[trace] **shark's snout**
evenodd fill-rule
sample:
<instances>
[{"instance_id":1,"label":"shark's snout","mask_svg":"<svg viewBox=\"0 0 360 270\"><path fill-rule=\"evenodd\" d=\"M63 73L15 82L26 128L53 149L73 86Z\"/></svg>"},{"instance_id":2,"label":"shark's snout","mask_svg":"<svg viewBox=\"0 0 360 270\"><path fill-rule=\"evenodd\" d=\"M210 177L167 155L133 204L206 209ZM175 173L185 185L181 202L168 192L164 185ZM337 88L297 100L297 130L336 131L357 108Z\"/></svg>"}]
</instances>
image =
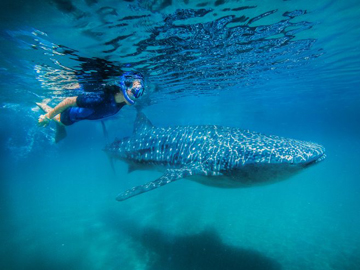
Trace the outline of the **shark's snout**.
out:
<instances>
[{"instance_id":1,"label":"shark's snout","mask_svg":"<svg viewBox=\"0 0 360 270\"><path fill-rule=\"evenodd\" d=\"M307 166L323 161L326 157L325 152L325 148L322 146L317 144L313 144L311 148L306 151L307 155L305 155L305 160L304 164Z\"/></svg>"}]
</instances>

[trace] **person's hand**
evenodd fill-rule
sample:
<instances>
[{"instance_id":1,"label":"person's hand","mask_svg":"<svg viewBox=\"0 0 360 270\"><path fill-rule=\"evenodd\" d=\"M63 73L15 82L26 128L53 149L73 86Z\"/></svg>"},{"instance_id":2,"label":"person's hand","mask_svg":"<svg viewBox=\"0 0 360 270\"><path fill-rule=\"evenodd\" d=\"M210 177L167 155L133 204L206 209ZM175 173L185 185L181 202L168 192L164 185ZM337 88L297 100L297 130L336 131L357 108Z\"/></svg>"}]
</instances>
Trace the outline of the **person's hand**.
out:
<instances>
[{"instance_id":1,"label":"person's hand","mask_svg":"<svg viewBox=\"0 0 360 270\"><path fill-rule=\"evenodd\" d=\"M41 115L38 120L38 126L42 127L46 127L50 122L50 118L45 114L43 115Z\"/></svg>"}]
</instances>

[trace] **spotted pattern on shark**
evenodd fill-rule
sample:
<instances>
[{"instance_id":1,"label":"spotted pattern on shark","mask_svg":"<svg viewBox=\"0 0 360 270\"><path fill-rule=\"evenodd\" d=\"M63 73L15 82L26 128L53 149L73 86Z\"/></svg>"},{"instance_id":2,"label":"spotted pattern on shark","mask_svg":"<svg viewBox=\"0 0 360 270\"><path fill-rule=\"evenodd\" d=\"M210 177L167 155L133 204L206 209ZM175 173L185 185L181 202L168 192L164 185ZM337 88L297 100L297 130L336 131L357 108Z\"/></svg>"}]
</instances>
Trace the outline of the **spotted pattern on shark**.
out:
<instances>
[{"instance_id":1,"label":"spotted pattern on shark","mask_svg":"<svg viewBox=\"0 0 360 270\"><path fill-rule=\"evenodd\" d=\"M139 113L135 125L133 135L113 142L105 150L110 157L122 160L139 169L155 168L165 171L163 176L142 186L135 187L119 195L117 200L123 200L183 178L188 178L206 185L222 187L243 187L269 183L285 179L311 164L317 163L325 158L325 148L315 143L302 141L258 133L232 127L212 126L182 126L161 128L153 126L143 113Z\"/></svg>"}]
</instances>

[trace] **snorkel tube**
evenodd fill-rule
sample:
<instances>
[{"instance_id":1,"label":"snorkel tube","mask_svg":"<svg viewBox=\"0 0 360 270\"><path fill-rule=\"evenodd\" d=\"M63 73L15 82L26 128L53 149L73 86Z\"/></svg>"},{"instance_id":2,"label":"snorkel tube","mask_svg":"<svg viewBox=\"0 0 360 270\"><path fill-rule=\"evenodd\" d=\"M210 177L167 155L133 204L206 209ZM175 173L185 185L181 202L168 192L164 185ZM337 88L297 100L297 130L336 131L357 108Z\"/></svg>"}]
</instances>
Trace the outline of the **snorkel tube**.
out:
<instances>
[{"instance_id":1,"label":"snorkel tube","mask_svg":"<svg viewBox=\"0 0 360 270\"><path fill-rule=\"evenodd\" d=\"M135 101L131 99L127 93L126 89L127 91L126 87L121 87L122 92L125 99L130 105L134 105L135 103Z\"/></svg>"},{"instance_id":2,"label":"snorkel tube","mask_svg":"<svg viewBox=\"0 0 360 270\"><path fill-rule=\"evenodd\" d=\"M139 80L141 85L141 88L135 90L135 93L133 90L133 95L136 99L140 97L143 94L144 90L143 81L143 77L140 73L130 72L126 72L120 77L119 84L119 85L122 91L123 95L125 99L130 105L134 105L135 104L135 100L131 99L132 98L128 95L127 90L133 82L135 80Z\"/></svg>"}]
</instances>

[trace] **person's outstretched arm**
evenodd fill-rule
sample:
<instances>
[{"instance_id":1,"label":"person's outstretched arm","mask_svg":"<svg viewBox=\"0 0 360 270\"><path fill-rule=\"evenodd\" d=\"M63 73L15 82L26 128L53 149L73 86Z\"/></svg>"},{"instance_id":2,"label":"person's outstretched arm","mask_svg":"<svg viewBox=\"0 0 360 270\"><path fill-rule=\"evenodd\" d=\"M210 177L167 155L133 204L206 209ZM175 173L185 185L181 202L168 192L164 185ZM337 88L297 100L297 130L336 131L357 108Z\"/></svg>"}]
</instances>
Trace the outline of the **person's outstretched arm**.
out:
<instances>
[{"instance_id":1,"label":"person's outstretched arm","mask_svg":"<svg viewBox=\"0 0 360 270\"><path fill-rule=\"evenodd\" d=\"M77 105L76 101L77 99L77 97L70 97L65 99L56 106L56 107L45 114L40 116L38 122L39 126L46 126L48 125L50 120L68 108Z\"/></svg>"}]
</instances>

